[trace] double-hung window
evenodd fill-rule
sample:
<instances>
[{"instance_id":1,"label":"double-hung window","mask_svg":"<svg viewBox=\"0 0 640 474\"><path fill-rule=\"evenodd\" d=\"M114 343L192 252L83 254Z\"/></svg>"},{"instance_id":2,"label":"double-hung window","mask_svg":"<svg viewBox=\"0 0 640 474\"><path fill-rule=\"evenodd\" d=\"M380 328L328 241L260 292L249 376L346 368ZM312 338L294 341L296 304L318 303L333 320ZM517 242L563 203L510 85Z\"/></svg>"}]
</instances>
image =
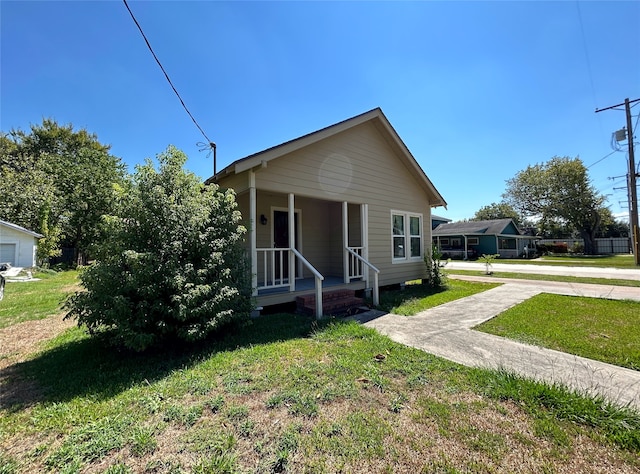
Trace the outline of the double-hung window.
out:
<instances>
[{"instance_id":1,"label":"double-hung window","mask_svg":"<svg viewBox=\"0 0 640 474\"><path fill-rule=\"evenodd\" d=\"M398 211L391 211L392 229L392 247L393 263L414 260L421 260L423 255L422 216L423 215Z\"/></svg>"}]
</instances>

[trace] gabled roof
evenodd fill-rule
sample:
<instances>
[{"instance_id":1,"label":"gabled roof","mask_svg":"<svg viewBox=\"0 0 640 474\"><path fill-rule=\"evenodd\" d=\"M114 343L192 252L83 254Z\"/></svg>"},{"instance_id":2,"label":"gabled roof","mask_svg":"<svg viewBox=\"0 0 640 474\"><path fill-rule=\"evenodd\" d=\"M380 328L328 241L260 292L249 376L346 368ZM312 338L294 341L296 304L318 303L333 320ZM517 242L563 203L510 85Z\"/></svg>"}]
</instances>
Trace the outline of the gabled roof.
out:
<instances>
[{"instance_id":1,"label":"gabled roof","mask_svg":"<svg viewBox=\"0 0 640 474\"><path fill-rule=\"evenodd\" d=\"M446 207L447 203L434 186L379 107L369 111L300 137L237 160L213 176L206 180L205 184L217 181L224 176L231 174L238 174L258 166L262 166L270 161L357 126L367 122L373 123L390 145L404 161L408 168L414 172L420 183L430 197L430 203L432 207L442 206Z\"/></svg>"},{"instance_id":2,"label":"gabled roof","mask_svg":"<svg viewBox=\"0 0 640 474\"><path fill-rule=\"evenodd\" d=\"M43 238L44 236L35 232L29 230L25 228L15 224L6 221L0 220L0 225L5 226L17 231L25 233L32 236L36 238Z\"/></svg>"},{"instance_id":3,"label":"gabled roof","mask_svg":"<svg viewBox=\"0 0 640 474\"><path fill-rule=\"evenodd\" d=\"M507 227L511 224L515 229L518 235L522 234L511 218L500 219L479 221L454 222L441 224L432 231L432 235L455 235L502 235Z\"/></svg>"}]
</instances>

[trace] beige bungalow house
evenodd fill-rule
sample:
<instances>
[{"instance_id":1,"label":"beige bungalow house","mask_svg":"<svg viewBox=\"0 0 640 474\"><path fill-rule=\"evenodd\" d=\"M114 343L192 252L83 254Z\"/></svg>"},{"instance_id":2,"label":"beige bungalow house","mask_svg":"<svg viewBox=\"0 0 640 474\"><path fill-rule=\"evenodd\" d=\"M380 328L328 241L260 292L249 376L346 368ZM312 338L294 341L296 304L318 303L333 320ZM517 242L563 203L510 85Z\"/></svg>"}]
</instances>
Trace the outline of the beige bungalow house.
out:
<instances>
[{"instance_id":1,"label":"beige bungalow house","mask_svg":"<svg viewBox=\"0 0 640 474\"><path fill-rule=\"evenodd\" d=\"M345 288L370 292L376 305L379 287L426 277L426 266L423 259L431 244L431 208L447 204L379 108L370 111L301 137L235 161L206 181L234 190L248 231L247 248L251 260L254 292L258 305L265 306L294 301L298 295L315 293L315 315L323 315L322 294L330 289Z\"/></svg>"}]
</instances>

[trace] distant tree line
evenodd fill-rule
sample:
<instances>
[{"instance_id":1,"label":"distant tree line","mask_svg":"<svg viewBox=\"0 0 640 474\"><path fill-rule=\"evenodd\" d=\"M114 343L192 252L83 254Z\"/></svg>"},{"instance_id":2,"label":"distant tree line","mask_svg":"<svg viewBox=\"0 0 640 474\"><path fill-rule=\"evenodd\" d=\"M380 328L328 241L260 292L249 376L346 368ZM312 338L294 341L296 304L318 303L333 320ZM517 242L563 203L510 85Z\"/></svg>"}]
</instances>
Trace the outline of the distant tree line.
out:
<instances>
[{"instance_id":1,"label":"distant tree line","mask_svg":"<svg viewBox=\"0 0 640 474\"><path fill-rule=\"evenodd\" d=\"M501 202L484 206L477 211L471 220L482 220L511 218L520 229L543 238L582 238L584 242L584 253L589 254L595 253L595 238L604 237L629 237L629 227L627 223L616 220L607 206L605 196L598 192L592 184L585 166L579 158L553 157L547 162L530 166L519 172L512 178L506 181L506 188Z\"/></svg>"},{"instance_id":2,"label":"distant tree line","mask_svg":"<svg viewBox=\"0 0 640 474\"><path fill-rule=\"evenodd\" d=\"M40 264L46 264L50 258L59 256L62 248L72 248L74 253L74 263L86 264L93 245L102 238L102 216L113 214L127 185L126 168L120 159L109 152L110 146L100 143L95 135L83 130L75 131L71 125L60 125L53 119L44 119L42 124L32 125L29 131L15 129L0 135L0 177L3 191L0 195L0 218L45 235L39 242L37 257Z\"/></svg>"}]
</instances>

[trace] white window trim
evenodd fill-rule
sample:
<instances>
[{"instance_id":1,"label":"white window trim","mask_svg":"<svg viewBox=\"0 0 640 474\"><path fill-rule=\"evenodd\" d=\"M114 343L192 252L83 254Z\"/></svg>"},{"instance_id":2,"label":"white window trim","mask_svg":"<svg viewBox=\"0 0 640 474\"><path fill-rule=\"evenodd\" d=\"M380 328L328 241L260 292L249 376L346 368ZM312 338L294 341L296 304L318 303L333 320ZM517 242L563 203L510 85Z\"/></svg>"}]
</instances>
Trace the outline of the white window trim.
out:
<instances>
[{"instance_id":1,"label":"white window trim","mask_svg":"<svg viewBox=\"0 0 640 474\"><path fill-rule=\"evenodd\" d=\"M477 237L469 237L468 240L468 245L479 245L479 238Z\"/></svg>"},{"instance_id":2,"label":"white window trim","mask_svg":"<svg viewBox=\"0 0 640 474\"><path fill-rule=\"evenodd\" d=\"M390 232L391 242L391 256L393 264L409 263L422 261L424 257L424 221L423 214L419 213L395 210L391 210L390 220L391 226ZM404 257L394 257L394 245L393 222L394 216L403 216L405 225L404 235L405 255ZM410 217L415 217L419 218L420 255L412 257L411 254L411 244L410 223ZM419 236L413 236L415 238Z\"/></svg>"}]
</instances>

